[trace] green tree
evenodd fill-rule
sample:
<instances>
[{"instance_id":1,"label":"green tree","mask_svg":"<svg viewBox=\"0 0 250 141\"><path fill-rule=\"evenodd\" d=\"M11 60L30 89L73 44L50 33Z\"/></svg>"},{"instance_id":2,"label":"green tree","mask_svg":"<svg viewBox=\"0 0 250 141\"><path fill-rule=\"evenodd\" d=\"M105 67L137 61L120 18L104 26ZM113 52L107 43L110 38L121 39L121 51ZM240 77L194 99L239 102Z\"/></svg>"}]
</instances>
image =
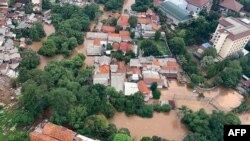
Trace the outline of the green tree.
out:
<instances>
[{"instance_id":1,"label":"green tree","mask_svg":"<svg viewBox=\"0 0 250 141\"><path fill-rule=\"evenodd\" d=\"M92 115L90 116L85 119L84 126L87 130L90 135L97 137L97 138L103 136L100 134L103 134L101 133L108 129L109 125L109 124L106 118L104 117L106 116L100 115Z\"/></svg>"},{"instance_id":2,"label":"green tree","mask_svg":"<svg viewBox=\"0 0 250 141\"><path fill-rule=\"evenodd\" d=\"M132 141L132 138L130 136L123 134L119 133L117 134L116 134L113 141Z\"/></svg>"},{"instance_id":3,"label":"green tree","mask_svg":"<svg viewBox=\"0 0 250 141\"><path fill-rule=\"evenodd\" d=\"M215 48L211 47L207 49L203 52L202 56L204 57L207 56L212 56L214 59L217 55L217 53Z\"/></svg>"},{"instance_id":4,"label":"green tree","mask_svg":"<svg viewBox=\"0 0 250 141\"><path fill-rule=\"evenodd\" d=\"M160 40L161 36L161 33L158 29L155 33L154 40L156 41Z\"/></svg>"},{"instance_id":5,"label":"green tree","mask_svg":"<svg viewBox=\"0 0 250 141\"><path fill-rule=\"evenodd\" d=\"M45 40L42 46L39 50L38 53L45 56L51 56L55 55L57 50L55 42L51 39L47 39L46 42Z\"/></svg>"},{"instance_id":6,"label":"green tree","mask_svg":"<svg viewBox=\"0 0 250 141\"><path fill-rule=\"evenodd\" d=\"M158 56L162 54L160 53L157 46L153 41L149 40L143 40L140 45L140 47L143 51L144 56L149 56L153 55L154 56Z\"/></svg>"},{"instance_id":7,"label":"green tree","mask_svg":"<svg viewBox=\"0 0 250 141\"><path fill-rule=\"evenodd\" d=\"M42 0L42 9L47 10L51 9L52 4L51 4L50 0Z\"/></svg>"},{"instance_id":8,"label":"green tree","mask_svg":"<svg viewBox=\"0 0 250 141\"><path fill-rule=\"evenodd\" d=\"M211 56L204 56L200 63L201 67L206 68L214 64L214 58Z\"/></svg>"},{"instance_id":9,"label":"green tree","mask_svg":"<svg viewBox=\"0 0 250 141\"><path fill-rule=\"evenodd\" d=\"M144 137L140 140L143 141L154 141L149 137Z\"/></svg>"},{"instance_id":10,"label":"green tree","mask_svg":"<svg viewBox=\"0 0 250 141\"><path fill-rule=\"evenodd\" d=\"M160 99L161 93L161 91L157 89L158 90L152 91L153 95L153 98L156 99Z\"/></svg>"},{"instance_id":11,"label":"green tree","mask_svg":"<svg viewBox=\"0 0 250 141\"><path fill-rule=\"evenodd\" d=\"M84 13L88 16L90 20L94 20L100 18L98 16L99 14L97 13L100 13L99 7L96 3L92 3L86 6L85 7L83 10Z\"/></svg>"},{"instance_id":12,"label":"green tree","mask_svg":"<svg viewBox=\"0 0 250 141\"><path fill-rule=\"evenodd\" d=\"M135 16L130 16L128 21L131 27L135 28L137 24L137 17Z\"/></svg>"},{"instance_id":13,"label":"green tree","mask_svg":"<svg viewBox=\"0 0 250 141\"><path fill-rule=\"evenodd\" d=\"M150 87L151 91L156 91L158 86L158 83L157 82L153 82Z\"/></svg>"},{"instance_id":14,"label":"green tree","mask_svg":"<svg viewBox=\"0 0 250 141\"><path fill-rule=\"evenodd\" d=\"M222 81L223 79L223 83L226 87L233 88L239 83L242 75L242 73L241 75L242 69L239 62L237 61L233 61L231 62L230 62L228 66L224 69L221 75Z\"/></svg>"},{"instance_id":15,"label":"green tree","mask_svg":"<svg viewBox=\"0 0 250 141\"><path fill-rule=\"evenodd\" d=\"M185 50L185 43L183 39L184 38L177 37L172 38L169 42L169 46L173 54L178 55L184 54Z\"/></svg>"},{"instance_id":16,"label":"green tree","mask_svg":"<svg viewBox=\"0 0 250 141\"><path fill-rule=\"evenodd\" d=\"M88 115L86 107L80 106L72 108L71 108L68 113L67 115L69 120L69 124L75 128L76 129L78 129L83 126L83 122L87 115Z\"/></svg>"},{"instance_id":17,"label":"green tree","mask_svg":"<svg viewBox=\"0 0 250 141\"><path fill-rule=\"evenodd\" d=\"M192 74L191 76L191 80L194 84L198 84L203 82L204 80L203 76L196 74Z\"/></svg>"},{"instance_id":18,"label":"green tree","mask_svg":"<svg viewBox=\"0 0 250 141\"><path fill-rule=\"evenodd\" d=\"M20 67L23 67L27 69L31 69L36 68L37 64L38 66L40 62L40 59L38 55L37 56L36 52L33 51L29 49L27 50L23 50L25 51L21 52L21 55L22 59L20 63Z\"/></svg>"}]
</instances>

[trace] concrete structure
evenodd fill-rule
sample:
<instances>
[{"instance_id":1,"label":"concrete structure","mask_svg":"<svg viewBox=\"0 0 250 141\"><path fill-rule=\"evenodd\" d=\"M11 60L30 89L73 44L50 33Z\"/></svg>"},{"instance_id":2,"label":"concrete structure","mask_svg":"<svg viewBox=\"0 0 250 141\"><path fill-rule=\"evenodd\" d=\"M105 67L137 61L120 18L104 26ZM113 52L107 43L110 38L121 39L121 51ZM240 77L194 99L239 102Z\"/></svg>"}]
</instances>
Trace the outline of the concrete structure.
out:
<instances>
[{"instance_id":1,"label":"concrete structure","mask_svg":"<svg viewBox=\"0 0 250 141\"><path fill-rule=\"evenodd\" d=\"M118 91L123 91L123 87L125 79L126 78L125 73L111 73L111 86L115 88L117 92Z\"/></svg>"},{"instance_id":2,"label":"concrete structure","mask_svg":"<svg viewBox=\"0 0 250 141\"><path fill-rule=\"evenodd\" d=\"M162 12L169 18L171 19L173 24L178 25L180 23L186 22L187 21L191 19L192 17L187 11L180 8L173 3L169 1L164 1L166 2L161 3L159 7Z\"/></svg>"},{"instance_id":3,"label":"concrete structure","mask_svg":"<svg viewBox=\"0 0 250 141\"><path fill-rule=\"evenodd\" d=\"M200 11L204 9L207 9L209 11L212 5L212 0L187 0L188 5L187 6L187 10L193 13L194 14L199 14Z\"/></svg>"},{"instance_id":4,"label":"concrete structure","mask_svg":"<svg viewBox=\"0 0 250 141\"><path fill-rule=\"evenodd\" d=\"M125 93L123 93L127 96L133 95L135 93L139 91L137 83L126 82L124 83L124 87Z\"/></svg>"},{"instance_id":5,"label":"concrete structure","mask_svg":"<svg viewBox=\"0 0 250 141\"><path fill-rule=\"evenodd\" d=\"M175 4L175 5L184 10L187 8L187 4L189 4L184 0L165 0L173 3Z\"/></svg>"},{"instance_id":6,"label":"concrete structure","mask_svg":"<svg viewBox=\"0 0 250 141\"><path fill-rule=\"evenodd\" d=\"M239 19L231 17L226 17L228 18L221 18L219 21L219 25L218 25L216 30L211 41L213 42L213 46L217 51L218 54L222 59L234 54L240 51L245 47L248 42L250 38L250 20L246 19Z\"/></svg>"},{"instance_id":7,"label":"concrete structure","mask_svg":"<svg viewBox=\"0 0 250 141\"><path fill-rule=\"evenodd\" d=\"M33 0L31 1L32 3L33 11L42 11L42 0Z\"/></svg>"}]
</instances>

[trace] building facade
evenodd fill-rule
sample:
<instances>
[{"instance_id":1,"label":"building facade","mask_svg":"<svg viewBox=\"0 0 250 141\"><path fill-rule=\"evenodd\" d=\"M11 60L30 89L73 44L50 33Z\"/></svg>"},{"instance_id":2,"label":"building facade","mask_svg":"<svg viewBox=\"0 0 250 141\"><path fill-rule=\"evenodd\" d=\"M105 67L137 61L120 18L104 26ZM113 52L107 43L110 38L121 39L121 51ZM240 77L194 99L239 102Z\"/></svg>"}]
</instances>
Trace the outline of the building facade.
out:
<instances>
[{"instance_id":1,"label":"building facade","mask_svg":"<svg viewBox=\"0 0 250 141\"><path fill-rule=\"evenodd\" d=\"M201 10L206 9L209 11L212 5L212 1L210 0L187 0L188 5L187 6L187 10L193 13L194 14L199 14Z\"/></svg>"},{"instance_id":2,"label":"building facade","mask_svg":"<svg viewBox=\"0 0 250 141\"><path fill-rule=\"evenodd\" d=\"M241 19L239 19L231 17L226 17L228 18L223 18L219 20L219 23L215 32L212 38L213 46L216 50L220 58L221 57L223 59L240 51L245 47L248 42L250 38L250 20L246 19L247 18Z\"/></svg>"}]
</instances>

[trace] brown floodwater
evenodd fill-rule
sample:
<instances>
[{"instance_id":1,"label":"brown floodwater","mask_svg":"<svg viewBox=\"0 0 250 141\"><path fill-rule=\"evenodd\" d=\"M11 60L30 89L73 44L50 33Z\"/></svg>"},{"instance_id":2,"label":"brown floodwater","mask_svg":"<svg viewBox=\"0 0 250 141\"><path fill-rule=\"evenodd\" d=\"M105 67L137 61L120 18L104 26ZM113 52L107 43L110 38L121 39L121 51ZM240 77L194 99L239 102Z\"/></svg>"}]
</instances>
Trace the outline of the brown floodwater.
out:
<instances>
[{"instance_id":1,"label":"brown floodwater","mask_svg":"<svg viewBox=\"0 0 250 141\"><path fill-rule=\"evenodd\" d=\"M181 141L185 137L187 133L187 129L185 127L180 121L180 120L177 115L176 111L172 111L168 113L154 113L154 114L153 118L143 118L136 116L131 116L127 117L124 113L118 113L109 121L114 124L119 128L128 128L131 134L131 135L135 140L136 141L140 141L140 139L144 136L154 136L154 135L162 137L171 140Z\"/></svg>"},{"instance_id":2,"label":"brown floodwater","mask_svg":"<svg viewBox=\"0 0 250 141\"><path fill-rule=\"evenodd\" d=\"M238 115L241 121L241 124L245 124L250 125L250 113L246 113Z\"/></svg>"},{"instance_id":3,"label":"brown floodwater","mask_svg":"<svg viewBox=\"0 0 250 141\"><path fill-rule=\"evenodd\" d=\"M180 85L177 81L173 80L169 83L169 88L167 89L163 89L161 90L162 94L160 100L173 100L173 98L176 102L177 107L181 107L182 105L186 106L195 111L199 110L199 109L203 108L209 113L210 113L215 109L213 105L214 105L221 110L228 111L229 111L233 108L239 106L243 98L243 96L241 95L236 91L232 89L228 89L221 87L208 91L203 92L207 100L208 101L200 101L195 99L196 95L198 94L191 92L194 90L190 89L183 85ZM208 103L209 99L210 100L211 104Z\"/></svg>"}]
</instances>

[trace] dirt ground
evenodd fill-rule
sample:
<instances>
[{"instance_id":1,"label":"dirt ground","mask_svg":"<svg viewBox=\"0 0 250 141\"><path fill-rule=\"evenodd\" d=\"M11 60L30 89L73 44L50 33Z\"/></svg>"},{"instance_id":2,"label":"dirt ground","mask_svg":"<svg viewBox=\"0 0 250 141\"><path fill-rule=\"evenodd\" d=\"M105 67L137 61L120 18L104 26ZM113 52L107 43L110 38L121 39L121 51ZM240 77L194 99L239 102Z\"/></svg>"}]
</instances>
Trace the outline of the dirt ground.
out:
<instances>
[{"instance_id":1,"label":"dirt ground","mask_svg":"<svg viewBox=\"0 0 250 141\"><path fill-rule=\"evenodd\" d=\"M225 111L229 111L233 108L239 106L243 98L244 97L234 90L230 89L226 89L221 87L208 91L204 91L205 98L201 100L197 100L198 93L193 93L193 90L189 89L185 86L184 85L180 85L177 81L173 80L171 80L169 84L171 86L167 89L163 89L161 90L162 94L160 100L175 100L176 104L177 107L181 107L183 105L195 111L200 110L198 109L203 108L209 113L216 109L214 108L216 107L221 110Z\"/></svg>"},{"instance_id":2,"label":"dirt ground","mask_svg":"<svg viewBox=\"0 0 250 141\"><path fill-rule=\"evenodd\" d=\"M250 113L246 113L238 115L241 121L241 124L245 124L250 125Z\"/></svg>"},{"instance_id":3,"label":"dirt ground","mask_svg":"<svg viewBox=\"0 0 250 141\"><path fill-rule=\"evenodd\" d=\"M115 124L118 128L128 128L130 131L131 135L135 140L136 141L140 141L140 139L144 136L154 136L154 135L162 137L171 140L181 141L185 137L187 133L187 129L185 127L180 121L180 120L177 115L176 111L172 111L168 113L154 113L154 114L153 118L143 118L136 116L131 116L127 117L124 113L117 113L114 117L114 118L110 120L110 122Z\"/></svg>"},{"instance_id":4,"label":"dirt ground","mask_svg":"<svg viewBox=\"0 0 250 141\"><path fill-rule=\"evenodd\" d=\"M0 105L6 105L11 103L11 97L12 97L16 96L14 94L14 90L11 88L9 83L10 79L8 77L0 75Z\"/></svg>"}]
</instances>

